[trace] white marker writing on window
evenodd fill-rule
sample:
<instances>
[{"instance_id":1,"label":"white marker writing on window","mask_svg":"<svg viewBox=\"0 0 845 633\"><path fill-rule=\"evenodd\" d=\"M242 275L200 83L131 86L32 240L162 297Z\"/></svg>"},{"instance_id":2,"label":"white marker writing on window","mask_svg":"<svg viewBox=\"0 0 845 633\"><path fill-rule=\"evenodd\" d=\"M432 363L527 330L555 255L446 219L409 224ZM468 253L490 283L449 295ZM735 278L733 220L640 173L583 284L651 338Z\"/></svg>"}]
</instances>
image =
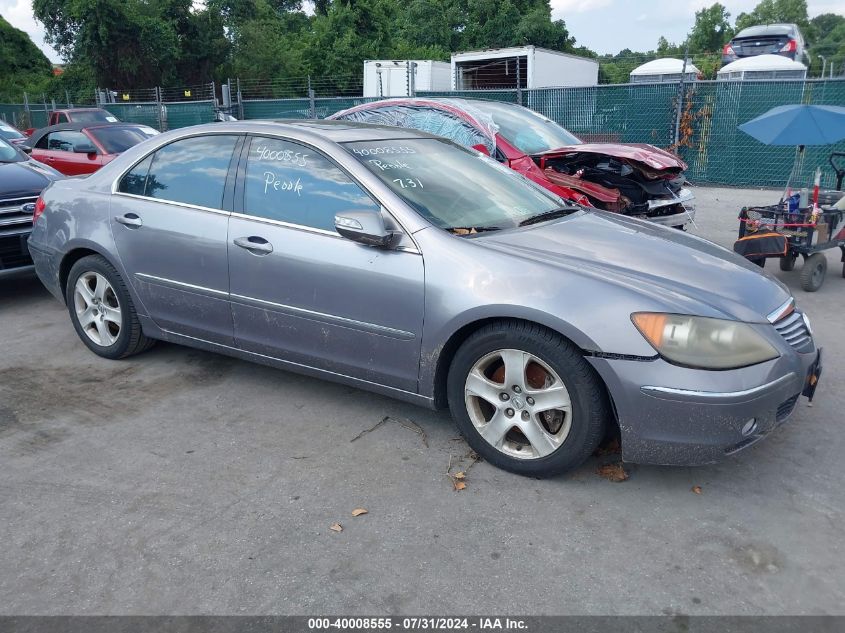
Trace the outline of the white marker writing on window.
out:
<instances>
[{"instance_id":1,"label":"white marker writing on window","mask_svg":"<svg viewBox=\"0 0 845 633\"><path fill-rule=\"evenodd\" d=\"M273 172L265 171L264 174L264 191L265 196L271 187L275 191L294 191L299 197L302 189L299 177L296 181L277 179L275 174Z\"/></svg>"}]
</instances>

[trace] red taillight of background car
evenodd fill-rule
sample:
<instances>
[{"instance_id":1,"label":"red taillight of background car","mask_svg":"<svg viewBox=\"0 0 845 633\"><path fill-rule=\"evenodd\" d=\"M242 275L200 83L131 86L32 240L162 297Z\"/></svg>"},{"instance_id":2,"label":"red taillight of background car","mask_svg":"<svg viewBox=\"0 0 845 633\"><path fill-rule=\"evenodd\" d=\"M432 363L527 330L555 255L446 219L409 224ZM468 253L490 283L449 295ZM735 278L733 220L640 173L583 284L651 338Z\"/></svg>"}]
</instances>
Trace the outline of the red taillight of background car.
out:
<instances>
[{"instance_id":1,"label":"red taillight of background car","mask_svg":"<svg viewBox=\"0 0 845 633\"><path fill-rule=\"evenodd\" d=\"M39 196L35 203L32 220L34 225L40 216L46 208L46 204L43 199L43 198Z\"/></svg>"},{"instance_id":2,"label":"red taillight of background car","mask_svg":"<svg viewBox=\"0 0 845 633\"><path fill-rule=\"evenodd\" d=\"M793 53L797 51L797 40L793 39L784 45L780 51L781 52Z\"/></svg>"},{"instance_id":3,"label":"red taillight of background car","mask_svg":"<svg viewBox=\"0 0 845 633\"><path fill-rule=\"evenodd\" d=\"M732 56L735 54L733 49L729 42L723 46L723 55L728 56Z\"/></svg>"}]
</instances>

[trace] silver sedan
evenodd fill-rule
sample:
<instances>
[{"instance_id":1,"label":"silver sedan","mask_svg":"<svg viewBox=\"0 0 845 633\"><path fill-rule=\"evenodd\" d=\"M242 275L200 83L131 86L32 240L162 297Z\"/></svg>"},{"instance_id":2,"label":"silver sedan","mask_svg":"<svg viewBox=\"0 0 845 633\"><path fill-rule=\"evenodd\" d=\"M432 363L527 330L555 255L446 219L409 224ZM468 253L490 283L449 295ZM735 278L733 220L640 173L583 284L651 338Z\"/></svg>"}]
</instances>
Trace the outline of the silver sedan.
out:
<instances>
[{"instance_id":1,"label":"silver sedan","mask_svg":"<svg viewBox=\"0 0 845 633\"><path fill-rule=\"evenodd\" d=\"M702 239L619 215L572 206L486 156L422 132L341 122L253 122L198 126L164 134L136 146L92 176L54 183L38 201L30 247L40 280L66 307L82 343L100 356L117 360L145 350L156 340L166 340L353 385L429 407L447 407L471 446L490 462L517 473L544 477L582 464L606 435L619 432L625 460L664 464L709 463L755 442L786 421L801 393L811 396L822 367L808 323L783 285L738 256Z\"/></svg>"}]
</instances>

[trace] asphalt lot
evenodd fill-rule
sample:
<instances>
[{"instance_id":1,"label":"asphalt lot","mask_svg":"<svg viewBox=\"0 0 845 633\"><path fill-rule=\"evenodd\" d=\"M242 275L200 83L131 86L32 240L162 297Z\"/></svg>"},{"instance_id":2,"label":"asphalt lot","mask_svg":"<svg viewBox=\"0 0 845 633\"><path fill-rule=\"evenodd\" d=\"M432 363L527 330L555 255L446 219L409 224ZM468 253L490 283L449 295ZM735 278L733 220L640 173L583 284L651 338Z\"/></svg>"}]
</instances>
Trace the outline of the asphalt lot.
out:
<instances>
[{"instance_id":1,"label":"asphalt lot","mask_svg":"<svg viewBox=\"0 0 845 633\"><path fill-rule=\"evenodd\" d=\"M456 492L445 473L469 467L468 449L446 416L360 391L165 343L131 360L112 362L93 356L78 339L63 308L30 276L0 282L0 613L7 614L682 614L845 614L843 431L845 355L845 287L838 250L830 251L828 280L815 295L800 291L797 271L783 274L772 260L767 269L783 279L812 318L818 343L826 349L825 373L812 409L803 398L790 422L769 438L719 465L694 468L628 467L630 479L616 484L595 475L596 468L614 457L593 458L571 477L539 481L511 475L482 462L469 468L466 489ZM771 202L775 192L698 188L698 233L728 246L735 239L736 213L740 204ZM393 419L351 442L388 415ZM352 518L355 507L365 507L369 514ZM339 534L328 529L336 521L344 527Z\"/></svg>"}]
</instances>

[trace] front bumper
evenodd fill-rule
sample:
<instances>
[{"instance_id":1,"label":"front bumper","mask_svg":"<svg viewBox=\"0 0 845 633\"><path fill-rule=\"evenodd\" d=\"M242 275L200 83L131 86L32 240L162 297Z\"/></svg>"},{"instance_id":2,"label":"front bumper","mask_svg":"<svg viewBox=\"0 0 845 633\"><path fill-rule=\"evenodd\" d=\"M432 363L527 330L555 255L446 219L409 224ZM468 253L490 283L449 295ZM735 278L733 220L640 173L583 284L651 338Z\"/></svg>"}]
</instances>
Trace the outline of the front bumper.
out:
<instances>
[{"instance_id":1,"label":"front bumper","mask_svg":"<svg viewBox=\"0 0 845 633\"><path fill-rule=\"evenodd\" d=\"M731 371L710 371L677 367L661 359L642 361L592 357L588 359L607 385L613 400L621 433L623 460L630 462L664 465L696 465L716 462L759 441L788 419L805 389L811 369L819 357L819 351L805 354L789 353L766 363Z\"/></svg>"},{"instance_id":2,"label":"front bumper","mask_svg":"<svg viewBox=\"0 0 845 633\"><path fill-rule=\"evenodd\" d=\"M649 201L649 211L646 217L651 222L665 226L687 228L690 224L694 224L694 220L696 212L695 201L695 197L692 191L687 188L683 188L674 199L655 199ZM680 210L675 213L662 214L667 207Z\"/></svg>"}]
</instances>

